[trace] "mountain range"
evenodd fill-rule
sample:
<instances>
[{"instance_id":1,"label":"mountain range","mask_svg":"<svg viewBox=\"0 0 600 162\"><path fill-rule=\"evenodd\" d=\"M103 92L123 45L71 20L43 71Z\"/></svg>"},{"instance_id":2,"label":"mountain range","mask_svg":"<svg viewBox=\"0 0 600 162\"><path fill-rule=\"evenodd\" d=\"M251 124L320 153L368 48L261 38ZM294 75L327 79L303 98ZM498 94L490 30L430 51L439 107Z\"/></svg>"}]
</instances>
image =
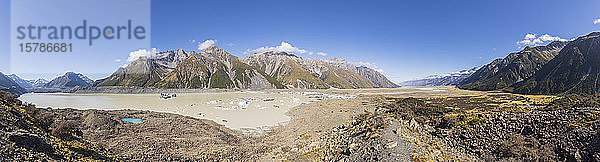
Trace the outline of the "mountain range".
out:
<instances>
[{"instance_id":1,"label":"mountain range","mask_svg":"<svg viewBox=\"0 0 600 162\"><path fill-rule=\"evenodd\" d=\"M82 74L73 72L67 72L63 75L59 76L47 83L42 87L40 88L61 89L70 89L79 86L83 87L87 87L91 86L95 82Z\"/></svg>"},{"instance_id":2,"label":"mountain range","mask_svg":"<svg viewBox=\"0 0 600 162\"><path fill-rule=\"evenodd\" d=\"M462 70L455 72L450 73L441 75L432 75L427 77L423 79L414 80L406 81L399 83L402 86L455 86L459 84L466 78L470 76L476 71L480 68L478 67L472 67L474 68Z\"/></svg>"},{"instance_id":3,"label":"mountain range","mask_svg":"<svg viewBox=\"0 0 600 162\"><path fill-rule=\"evenodd\" d=\"M40 88L44 86L45 84L49 82L50 81L45 80L45 79L29 80L24 79L20 77L15 74L9 74L11 75L6 76L10 78L20 86L23 88L27 89Z\"/></svg>"},{"instance_id":4,"label":"mountain range","mask_svg":"<svg viewBox=\"0 0 600 162\"><path fill-rule=\"evenodd\" d=\"M516 93L527 94L546 94L557 95L573 93L580 94L596 94L600 93L600 32L594 32L570 41L554 41L545 46L527 47L518 52L509 54L508 56L502 59L497 59L484 66L468 77L461 82L458 87L463 89L478 90L499 90Z\"/></svg>"},{"instance_id":5,"label":"mountain range","mask_svg":"<svg viewBox=\"0 0 600 162\"><path fill-rule=\"evenodd\" d=\"M176 66L174 70L166 74L164 79L156 83L154 86L161 88L225 88L229 89L234 88L241 88L245 89L252 88L283 88L280 82L260 71L243 62L238 58L215 46L212 46L198 54L192 54L182 62Z\"/></svg>"},{"instance_id":6,"label":"mountain range","mask_svg":"<svg viewBox=\"0 0 600 162\"><path fill-rule=\"evenodd\" d=\"M215 46L212 46L199 53L193 51L188 53L182 50L161 52L149 57L141 57L125 67L120 68L109 77L95 82L94 86L123 86L169 88L240 88L244 89L265 88L358 88L391 87L397 86L375 70L365 67L358 67L342 59L337 58L324 60L318 59L304 59L291 53L271 51L256 53L245 58L241 59Z\"/></svg>"},{"instance_id":7,"label":"mountain range","mask_svg":"<svg viewBox=\"0 0 600 162\"><path fill-rule=\"evenodd\" d=\"M24 88L23 88L20 86L13 80L9 77L0 72L0 90L8 92L13 94L20 95L25 93L28 91Z\"/></svg>"},{"instance_id":8,"label":"mountain range","mask_svg":"<svg viewBox=\"0 0 600 162\"><path fill-rule=\"evenodd\" d=\"M35 88L40 88L47 84L49 81L39 78L41 79L33 80L28 80L32 87Z\"/></svg>"},{"instance_id":9,"label":"mountain range","mask_svg":"<svg viewBox=\"0 0 600 162\"><path fill-rule=\"evenodd\" d=\"M102 86L127 86L169 88L318 88L380 88L399 87L374 69L362 66L356 66L340 58L322 59L305 59L292 53L276 51L268 51L256 53L242 59L236 57L217 47L213 46L200 53L191 52L187 53L182 50L163 52L156 56L138 59L126 67L120 68L108 78L97 81L93 85ZM527 47L518 52L511 53L504 58L497 59L482 67L469 69L444 75L433 75L424 79L402 82L403 86L450 86L455 85L461 89L478 90L501 90L511 92L529 94L547 94L580 93L595 94L600 92L598 81L600 77L600 32L595 32L571 41L555 41L543 46Z\"/></svg>"},{"instance_id":10,"label":"mountain range","mask_svg":"<svg viewBox=\"0 0 600 162\"><path fill-rule=\"evenodd\" d=\"M342 88L346 89L353 88L389 88L398 86L374 69L363 66L356 66L340 58L323 59L305 59L292 53L269 51L257 53L242 59L232 55L224 50L214 46L212 46L199 53L193 51L187 52L180 49L175 51L171 50L162 52L146 57L140 57L126 66L118 68L113 74L108 77L94 81L79 73L68 72L49 81L43 79L31 80L25 80L14 74L6 76L3 73L0 77L0 89L16 94L22 94L28 91L37 92L58 92L76 87L114 86L131 87L176 88L176 89L219 88L230 89L234 88L249 89L293 88L310 89Z\"/></svg>"},{"instance_id":11,"label":"mountain range","mask_svg":"<svg viewBox=\"0 0 600 162\"><path fill-rule=\"evenodd\" d=\"M158 53L154 56L146 57L141 57L131 63L125 67L121 67L115 72L107 78L96 81L95 86L126 86L149 87L154 86L157 82L163 80L166 74L172 71L176 68L176 65L184 61L189 55L182 50L178 50L176 51L167 51ZM190 54L194 55L196 53L192 52Z\"/></svg>"},{"instance_id":12,"label":"mountain range","mask_svg":"<svg viewBox=\"0 0 600 162\"><path fill-rule=\"evenodd\" d=\"M531 76L545 64L556 56L559 52L568 42L560 41L554 41L545 46L530 47L526 47L521 51L510 54L504 58L495 60L484 66L468 77L457 86L460 88L474 90L494 90L506 88Z\"/></svg>"},{"instance_id":13,"label":"mountain range","mask_svg":"<svg viewBox=\"0 0 600 162\"><path fill-rule=\"evenodd\" d=\"M363 66L358 67L340 58L333 58L324 60L320 59L306 59L291 53L272 51L267 51L254 54L243 59L243 61L282 82L287 88L343 88L347 89L354 88L386 88L397 87L397 85L388 80L385 76L374 70Z\"/></svg>"},{"instance_id":14,"label":"mountain range","mask_svg":"<svg viewBox=\"0 0 600 162\"><path fill-rule=\"evenodd\" d=\"M594 32L576 39L570 42L560 51L556 57L543 66L533 75L524 81L514 85L507 91L530 94L563 94L567 93L590 94L598 94L600 90L600 32Z\"/></svg>"},{"instance_id":15,"label":"mountain range","mask_svg":"<svg viewBox=\"0 0 600 162\"><path fill-rule=\"evenodd\" d=\"M305 59L292 53L276 51L267 51L256 53L241 59L215 46L210 47L199 53L180 50L162 52L146 57L141 57L127 65L116 70L113 74L106 78L94 81L81 74L69 72L48 82L42 79L34 80L25 80L13 74L7 76L0 73L0 90L8 91L15 94L22 94L32 89L59 89L63 90L75 87L112 86L168 88L240 88L244 89L263 88L289 88L312 89L340 88L344 89L357 88L384 88L399 87L376 70L363 66L356 66L340 58L320 59ZM527 47L518 52L511 53L504 58L494 60L490 63L480 68L474 68L442 75L433 75L423 79L408 81L399 84L405 86L451 86L455 85L459 88L473 90L501 90L509 92L528 94L556 94L573 93L598 94L600 90L600 32L594 32L570 41L554 41L545 46Z\"/></svg>"}]
</instances>

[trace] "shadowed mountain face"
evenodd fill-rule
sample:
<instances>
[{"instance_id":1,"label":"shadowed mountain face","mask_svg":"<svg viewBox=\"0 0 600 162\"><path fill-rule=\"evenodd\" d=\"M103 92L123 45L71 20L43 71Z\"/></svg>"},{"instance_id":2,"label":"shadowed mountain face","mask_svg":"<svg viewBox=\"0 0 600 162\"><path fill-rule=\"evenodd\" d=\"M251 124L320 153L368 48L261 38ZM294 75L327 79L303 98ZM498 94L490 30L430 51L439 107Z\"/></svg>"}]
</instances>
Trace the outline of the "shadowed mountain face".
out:
<instances>
[{"instance_id":1,"label":"shadowed mountain face","mask_svg":"<svg viewBox=\"0 0 600 162\"><path fill-rule=\"evenodd\" d=\"M243 61L273 77L280 81L289 88L359 88L398 87L380 73L372 69L365 67L358 67L340 58L334 58L325 60L317 59L303 59L296 55L290 53L273 51L268 51L254 54L243 59Z\"/></svg>"},{"instance_id":2,"label":"shadowed mountain face","mask_svg":"<svg viewBox=\"0 0 600 162\"><path fill-rule=\"evenodd\" d=\"M23 94L27 92L24 88L20 86L10 78L6 76L2 73L0 71L0 91L5 91L14 94L19 95Z\"/></svg>"},{"instance_id":3,"label":"shadowed mountain face","mask_svg":"<svg viewBox=\"0 0 600 162\"><path fill-rule=\"evenodd\" d=\"M576 39L565 46L556 57L546 64L537 72L532 77L521 83L514 85L514 92L520 93L537 94L550 94L573 93L596 94L600 93L600 32L596 32Z\"/></svg>"},{"instance_id":4,"label":"shadowed mountain face","mask_svg":"<svg viewBox=\"0 0 600 162\"><path fill-rule=\"evenodd\" d=\"M44 85L44 88L68 89L78 86L85 87L87 87L92 86L93 82L93 81L82 74L72 72L68 72L63 75L56 78Z\"/></svg>"},{"instance_id":5,"label":"shadowed mountain face","mask_svg":"<svg viewBox=\"0 0 600 162\"><path fill-rule=\"evenodd\" d=\"M165 79L159 82L154 86L161 88L245 88L284 88L280 82L249 65L241 61L236 57L217 47L213 46L200 53L190 56L181 63L171 72L166 75Z\"/></svg>"},{"instance_id":6,"label":"shadowed mountain face","mask_svg":"<svg viewBox=\"0 0 600 162\"><path fill-rule=\"evenodd\" d=\"M305 69L301 67L300 62L302 58L293 54L289 54L284 52L279 52L269 51L266 52L254 54L243 59L244 62L250 65L272 77L276 79L289 88L303 88L307 89L314 88L330 88L322 80L314 76L310 72Z\"/></svg>"},{"instance_id":7,"label":"shadowed mountain face","mask_svg":"<svg viewBox=\"0 0 600 162\"><path fill-rule=\"evenodd\" d=\"M508 56L502 59L497 59L486 65L481 68L460 83L458 87L460 88L474 90L496 90L506 88L531 76L545 64L556 56L558 53L568 42L555 41L546 46L528 47L519 52L509 54Z\"/></svg>"}]
</instances>

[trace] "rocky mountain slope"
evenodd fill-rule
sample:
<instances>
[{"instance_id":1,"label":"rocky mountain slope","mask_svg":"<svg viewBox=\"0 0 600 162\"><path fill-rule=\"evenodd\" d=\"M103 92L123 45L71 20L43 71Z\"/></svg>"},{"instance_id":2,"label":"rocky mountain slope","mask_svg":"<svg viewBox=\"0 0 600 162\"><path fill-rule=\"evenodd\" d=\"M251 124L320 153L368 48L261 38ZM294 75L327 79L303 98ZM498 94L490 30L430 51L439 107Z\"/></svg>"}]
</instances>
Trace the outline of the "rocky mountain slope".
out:
<instances>
[{"instance_id":1,"label":"rocky mountain slope","mask_svg":"<svg viewBox=\"0 0 600 162\"><path fill-rule=\"evenodd\" d=\"M550 94L573 93L596 94L600 92L599 77L600 79L600 32L595 32L584 36L580 37L566 45L555 58L550 61L531 77L525 81L514 86L514 92L533 94Z\"/></svg>"},{"instance_id":2,"label":"rocky mountain slope","mask_svg":"<svg viewBox=\"0 0 600 162\"><path fill-rule=\"evenodd\" d=\"M304 88L308 89L313 88L329 88L329 86L319 78L312 75L311 72L301 67L302 58L296 55L290 53L270 51L254 54L243 59L243 61L252 66L264 72L268 75L275 78L280 81L286 86L290 88Z\"/></svg>"},{"instance_id":3,"label":"rocky mountain slope","mask_svg":"<svg viewBox=\"0 0 600 162\"><path fill-rule=\"evenodd\" d=\"M433 75L426 77L428 78L406 81L399 84L402 86L453 86L457 85L465 79L474 73L479 69L479 67L475 67L473 68L459 71L441 75Z\"/></svg>"},{"instance_id":4,"label":"rocky mountain slope","mask_svg":"<svg viewBox=\"0 0 600 162\"><path fill-rule=\"evenodd\" d=\"M20 86L10 78L0 72L0 91L5 91L14 94L19 95L23 94L27 92L26 89L25 89Z\"/></svg>"},{"instance_id":5,"label":"rocky mountain slope","mask_svg":"<svg viewBox=\"0 0 600 162\"><path fill-rule=\"evenodd\" d=\"M93 81L82 74L73 72L68 72L63 75L56 78L44 85L43 88L65 89L70 89L77 86L86 87L92 86L93 82Z\"/></svg>"},{"instance_id":6,"label":"rocky mountain slope","mask_svg":"<svg viewBox=\"0 0 600 162\"><path fill-rule=\"evenodd\" d=\"M387 79L384 75L377 71L373 69L363 66L358 66L356 68L359 75L364 77L372 82L375 86L375 88L392 88L399 87L398 85L394 83Z\"/></svg>"},{"instance_id":7,"label":"rocky mountain slope","mask_svg":"<svg viewBox=\"0 0 600 162\"><path fill-rule=\"evenodd\" d=\"M0 123L1 127L0 132L0 148L2 152L0 156L0 161L120 161L107 150L95 144L81 138L81 131L77 129L78 123L47 113L45 109L39 109L32 105L27 105L16 99L16 96L8 94L0 91Z\"/></svg>"},{"instance_id":8,"label":"rocky mountain slope","mask_svg":"<svg viewBox=\"0 0 600 162\"><path fill-rule=\"evenodd\" d=\"M141 57L131 63L125 67L121 67L109 77L101 80L93 85L102 86L125 86L148 87L155 86L153 85L165 78L168 73L175 69L178 64L182 62L190 55L194 55L196 53L192 52L189 54L180 49L176 51L169 51L161 52L153 56L147 57Z\"/></svg>"},{"instance_id":9,"label":"rocky mountain slope","mask_svg":"<svg viewBox=\"0 0 600 162\"><path fill-rule=\"evenodd\" d=\"M502 59L497 59L479 69L474 73L459 84L459 88L474 90L496 90L506 88L531 76L545 64L556 56L559 52L568 42L554 41L545 46L529 47L524 48L523 50L518 52L509 54L508 56Z\"/></svg>"},{"instance_id":10,"label":"rocky mountain slope","mask_svg":"<svg viewBox=\"0 0 600 162\"><path fill-rule=\"evenodd\" d=\"M355 84L361 88L367 88L371 87L378 88L391 88L399 86L390 81L384 76L380 73L370 68L362 66L358 67L340 58L331 58L326 60L316 59L306 59L301 63L308 69L312 69L313 74L317 74L318 76L322 76L325 74L342 70L359 75L356 77L350 78L350 82ZM368 81L362 81L364 77ZM368 82L372 82L370 86ZM335 88L340 88L339 86ZM343 74L344 72L340 72Z\"/></svg>"},{"instance_id":11,"label":"rocky mountain slope","mask_svg":"<svg viewBox=\"0 0 600 162\"><path fill-rule=\"evenodd\" d=\"M365 67L358 67L340 58L334 58L325 60L317 59L304 59L294 54L283 52L271 51L267 51L254 54L243 59L243 61L273 77L280 81L288 87L293 88L374 88L384 87L387 88L397 86L380 73L372 69Z\"/></svg>"},{"instance_id":12,"label":"rocky mountain slope","mask_svg":"<svg viewBox=\"0 0 600 162\"><path fill-rule=\"evenodd\" d=\"M337 58L332 59L323 60L319 59L306 59L301 62L301 67L310 71L312 75L322 80L331 87L338 88L346 89L359 88L372 88L376 86L370 81L366 78L348 70L352 67L346 65L344 60Z\"/></svg>"},{"instance_id":13,"label":"rocky mountain slope","mask_svg":"<svg viewBox=\"0 0 600 162\"><path fill-rule=\"evenodd\" d=\"M21 78L15 74L9 74L11 75L7 75L7 77L11 78L13 81L23 88L28 89L33 88L32 83L31 85L30 81L26 80Z\"/></svg>"},{"instance_id":14,"label":"rocky mountain slope","mask_svg":"<svg viewBox=\"0 0 600 162\"><path fill-rule=\"evenodd\" d=\"M34 88L38 88L42 87L49 82L50 81L48 81L44 79L38 79L36 80L28 80L28 81L31 85Z\"/></svg>"},{"instance_id":15,"label":"rocky mountain slope","mask_svg":"<svg viewBox=\"0 0 600 162\"><path fill-rule=\"evenodd\" d=\"M156 84L155 86L161 88L245 88L283 88L282 84L273 78L245 63L239 60L238 58L215 46L212 46L200 53L192 55L176 66L175 70L167 74L165 78Z\"/></svg>"},{"instance_id":16,"label":"rocky mountain slope","mask_svg":"<svg viewBox=\"0 0 600 162\"><path fill-rule=\"evenodd\" d=\"M291 53L269 51L255 54L247 57L242 60L213 45L201 53L191 52L187 53L182 50L162 52L148 57L141 57L124 68L120 68L108 78L97 80L92 86L126 86L182 89L223 88L252 88L303 88L310 89L315 88L319 89L330 88L362 88L397 87L397 85L388 80L385 76L374 70L366 67L358 67L344 60L337 58L325 60L317 59L304 59Z\"/></svg>"},{"instance_id":17,"label":"rocky mountain slope","mask_svg":"<svg viewBox=\"0 0 600 162\"><path fill-rule=\"evenodd\" d=\"M26 89L27 90L34 90L42 87L50 81L44 80L46 79L28 80L24 79L15 74L12 74L7 76L20 86Z\"/></svg>"}]
</instances>

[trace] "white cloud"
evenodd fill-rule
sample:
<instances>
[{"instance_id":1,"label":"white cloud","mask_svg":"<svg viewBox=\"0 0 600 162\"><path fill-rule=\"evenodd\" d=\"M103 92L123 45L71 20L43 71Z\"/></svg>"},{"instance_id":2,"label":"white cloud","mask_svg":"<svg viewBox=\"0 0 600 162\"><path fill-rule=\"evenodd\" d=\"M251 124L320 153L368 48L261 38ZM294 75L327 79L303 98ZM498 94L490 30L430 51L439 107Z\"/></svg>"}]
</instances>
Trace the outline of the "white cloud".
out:
<instances>
[{"instance_id":1,"label":"white cloud","mask_svg":"<svg viewBox=\"0 0 600 162\"><path fill-rule=\"evenodd\" d=\"M123 60L119 59L116 59L115 62L121 62Z\"/></svg>"},{"instance_id":2,"label":"white cloud","mask_svg":"<svg viewBox=\"0 0 600 162\"><path fill-rule=\"evenodd\" d=\"M375 63L365 62L360 61L358 64L369 68L373 69L378 72L381 73L385 72L381 69L379 69Z\"/></svg>"},{"instance_id":3,"label":"white cloud","mask_svg":"<svg viewBox=\"0 0 600 162\"><path fill-rule=\"evenodd\" d=\"M326 56L329 54L322 52L317 52L317 55Z\"/></svg>"},{"instance_id":4,"label":"white cloud","mask_svg":"<svg viewBox=\"0 0 600 162\"><path fill-rule=\"evenodd\" d=\"M310 51L296 47L286 42L280 42L282 43L278 46L273 46L271 47L267 46L258 48L253 50L248 49L243 53L245 54L254 53L258 53L270 51L281 52L291 53L300 54L306 54L311 55L315 54L321 56L327 56L328 54L329 53L321 52L316 52Z\"/></svg>"},{"instance_id":5,"label":"white cloud","mask_svg":"<svg viewBox=\"0 0 600 162\"><path fill-rule=\"evenodd\" d=\"M600 18L594 19L594 22L592 23L596 24L600 24Z\"/></svg>"},{"instance_id":6,"label":"white cloud","mask_svg":"<svg viewBox=\"0 0 600 162\"><path fill-rule=\"evenodd\" d=\"M216 40L207 40L203 42L198 44L198 50L204 50L216 43Z\"/></svg>"},{"instance_id":7,"label":"white cloud","mask_svg":"<svg viewBox=\"0 0 600 162\"><path fill-rule=\"evenodd\" d=\"M258 53L268 51L286 52L291 53L298 53L303 54L309 52L306 50L297 48L288 43L284 42L281 42L281 45L272 47L267 47L267 46L252 50L251 51L249 50L246 52Z\"/></svg>"},{"instance_id":8,"label":"white cloud","mask_svg":"<svg viewBox=\"0 0 600 162\"><path fill-rule=\"evenodd\" d=\"M536 38L536 34L526 34L525 39L532 39Z\"/></svg>"},{"instance_id":9,"label":"white cloud","mask_svg":"<svg viewBox=\"0 0 600 162\"><path fill-rule=\"evenodd\" d=\"M541 36L537 39L541 39L543 41L567 41L567 40L556 36L556 37L551 36L547 34L545 34Z\"/></svg>"},{"instance_id":10,"label":"white cloud","mask_svg":"<svg viewBox=\"0 0 600 162\"><path fill-rule=\"evenodd\" d=\"M197 41L195 40L191 40L191 43L195 43Z\"/></svg>"},{"instance_id":11,"label":"white cloud","mask_svg":"<svg viewBox=\"0 0 600 162\"><path fill-rule=\"evenodd\" d=\"M143 49L131 52L130 51L129 58L125 61L134 61L138 59L140 57L150 57L155 55L160 52L155 48L153 48L150 50Z\"/></svg>"},{"instance_id":12,"label":"white cloud","mask_svg":"<svg viewBox=\"0 0 600 162\"><path fill-rule=\"evenodd\" d=\"M543 36L535 37L538 35L534 34L526 34L523 40L517 42L517 44L521 45L525 45L529 46L529 45L533 46L535 45L539 45L553 41L568 41L567 39L561 38L557 36L552 36L548 34L541 35Z\"/></svg>"},{"instance_id":13,"label":"white cloud","mask_svg":"<svg viewBox=\"0 0 600 162\"><path fill-rule=\"evenodd\" d=\"M359 64L360 65L362 65L368 67L376 68L378 67L374 64L376 63L364 62L360 61Z\"/></svg>"}]
</instances>

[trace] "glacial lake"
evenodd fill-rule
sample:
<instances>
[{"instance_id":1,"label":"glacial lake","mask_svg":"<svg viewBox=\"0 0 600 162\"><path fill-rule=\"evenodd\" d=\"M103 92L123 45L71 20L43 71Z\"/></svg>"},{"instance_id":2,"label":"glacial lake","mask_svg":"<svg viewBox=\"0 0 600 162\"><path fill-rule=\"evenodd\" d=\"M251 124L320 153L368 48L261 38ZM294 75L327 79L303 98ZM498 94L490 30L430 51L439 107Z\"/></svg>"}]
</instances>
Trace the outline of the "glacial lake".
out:
<instances>
[{"instance_id":1,"label":"glacial lake","mask_svg":"<svg viewBox=\"0 0 600 162\"><path fill-rule=\"evenodd\" d=\"M25 102L34 104L39 108L63 108L86 109L115 110L125 109L142 110L146 110L179 114L192 117L212 120L233 129L238 129L247 128L254 129L274 126L288 121L292 118L284 114L291 108L301 104L305 104L332 97L318 93L292 92L271 92L248 91L244 92L226 92L204 93L177 93L175 97L167 99L160 98L160 94L81 94L59 93L30 93L20 96L19 99Z\"/></svg>"}]
</instances>

